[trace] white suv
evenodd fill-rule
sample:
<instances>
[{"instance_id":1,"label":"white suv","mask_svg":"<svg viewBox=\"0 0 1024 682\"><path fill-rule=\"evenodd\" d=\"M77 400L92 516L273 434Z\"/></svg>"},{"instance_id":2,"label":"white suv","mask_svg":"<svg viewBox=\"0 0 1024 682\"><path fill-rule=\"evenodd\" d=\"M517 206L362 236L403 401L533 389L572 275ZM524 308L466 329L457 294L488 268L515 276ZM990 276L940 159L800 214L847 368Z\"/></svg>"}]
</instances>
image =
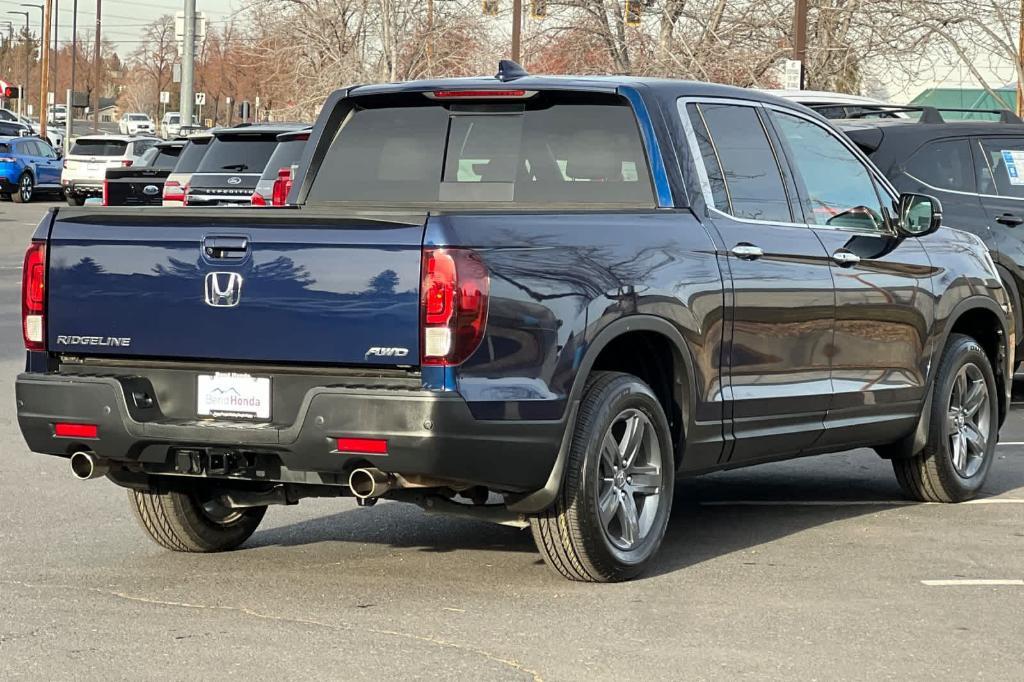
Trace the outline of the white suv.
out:
<instances>
[{"instance_id":1,"label":"white suv","mask_svg":"<svg viewBox=\"0 0 1024 682\"><path fill-rule=\"evenodd\" d=\"M136 137L105 135L92 135L77 138L64 161L61 182L68 205L81 206L86 198L102 196L102 188L107 168L132 166L141 154L159 141L156 137Z\"/></svg>"},{"instance_id":2,"label":"white suv","mask_svg":"<svg viewBox=\"0 0 1024 682\"><path fill-rule=\"evenodd\" d=\"M156 127L154 123L146 113L126 113L121 116L119 123L119 130L122 135L156 135Z\"/></svg>"}]
</instances>

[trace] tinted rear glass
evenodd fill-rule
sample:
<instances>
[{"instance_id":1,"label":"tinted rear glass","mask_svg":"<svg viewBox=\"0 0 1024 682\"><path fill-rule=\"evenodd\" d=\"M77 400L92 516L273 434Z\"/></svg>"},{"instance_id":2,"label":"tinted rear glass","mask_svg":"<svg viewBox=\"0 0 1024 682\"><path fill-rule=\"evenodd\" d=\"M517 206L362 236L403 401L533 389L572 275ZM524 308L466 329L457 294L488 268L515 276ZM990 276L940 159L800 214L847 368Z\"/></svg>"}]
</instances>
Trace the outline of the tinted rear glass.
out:
<instances>
[{"instance_id":1,"label":"tinted rear glass","mask_svg":"<svg viewBox=\"0 0 1024 682\"><path fill-rule=\"evenodd\" d=\"M653 205L653 194L641 138L632 109L621 98L606 95L541 93L529 100L504 103L454 103L447 106L420 102L420 94L405 107L356 108L346 120L326 154L308 196L308 201L386 202L390 203L483 202L538 204L604 204Z\"/></svg>"},{"instance_id":2,"label":"tinted rear glass","mask_svg":"<svg viewBox=\"0 0 1024 682\"><path fill-rule=\"evenodd\" d=\"M152 160L150 165L157 168L174 168L181 154L182 147L158 147L147 150L149 154L155 152L156 156Z\"/></svg>"},{"instance_id":3,"label":"tinted rear glass","mask_svg":"<svg viewBox=\"0 0 1024 682\"><path fill-rule=\"evenodd\" d=\"M196 171L206 173L262 173L277 144L276 136L226 135L214 139Z\"/></svg>"},{"instance_id":4,"label":"tinted rear glass","mask_svg":"<svg viewBox=\"0 0 1024 682\"><path fill-rule=\"evenodd\" d=\"M123 156L127 148L127 141L96 139L78 139L74 144L70 153L74 155L101 156Z\"/></svg>"},{"instance_id":5,"label":"tinted rear glass","mask_svg":"<svg viewBox=\"0 0 1024 682\"><path fill-rule=\"evenodd\" d=\"M9 144L3 143L4 144L0 144L0 153L10 153L11 151L11 147Z\"/></svg>"},{"instance_id":6,"label":"tinted rear glass","mask_svg":"<svg viewBox=\"0 0 1024 682\"><path fill-rule=\"evenodd\" d=\"M278 171L283 168L290 167L298 163L306 144L306 139L300 140L291 140L279 142L276 148L267 164L261 179L268 180L273 180L277 178Z\"/></svg>"},{"instance_id":7,"label":"tinted rear glass","mask_svg":"<svg viewBox=\"0 0 1024 682\"><path fill-rule=\"evenodd\" d=\"M174 168L174 173L191 173L195 172L210 146L208 138L196 140L190 140L184 147Z\"/></svg>"}]
</instances>

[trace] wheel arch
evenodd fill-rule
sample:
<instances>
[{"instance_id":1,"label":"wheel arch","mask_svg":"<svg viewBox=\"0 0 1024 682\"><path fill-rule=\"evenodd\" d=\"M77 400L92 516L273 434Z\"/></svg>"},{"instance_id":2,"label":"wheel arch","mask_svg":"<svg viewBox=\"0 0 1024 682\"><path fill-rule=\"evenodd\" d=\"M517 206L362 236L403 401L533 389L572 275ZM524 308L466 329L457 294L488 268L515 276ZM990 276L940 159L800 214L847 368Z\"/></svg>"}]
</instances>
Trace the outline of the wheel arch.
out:
<instances>
[{"instance_id":1,"label":"wheel arch","mask_svg":"<svg viewBox=\"0 0 1024 682\"><path fill-rule=\"evenodd\" d=\"M696 397L694 362L683 335L670 321L653 315L637 314L617 319L602 329L587 346L583 357L578 366L570 393L562 441L549 477L543 488L509 502L507 507L512 511L530 513L542 511L554 501L559 491L580 403L589 377L594 371L611 370L623 371L630 366L659 367L659 356L640 358L619 358L617 363L609 354L627 348L641 347L655 339L664 345L659 351L670 353L672 358L672 376L667 385L651 386L666 411L673 434L676 465L680 460L687 430L693 422Z\"/></svg>"},{"instance_id":2,"label":"wheel arch","mask_svg":"<svg viewBox=\"0 0 1024 682\"><path fill-rule=\"evenodd\" d=\"M1007 346L1007 331L1006 313L993 298L978 295L963 299L954 306L937 336L930 363L925 396L917 426L910 436L890 446L877 448L879 454L888 459L907 458L919 453L927 443L934 386L937 376L938 364L951 335L955 333L967 335L976 340L989 358L995 376L1000 425L1008 414L1010 390L1012 386L1011 350Z\"/></svg>"}]
</instances>

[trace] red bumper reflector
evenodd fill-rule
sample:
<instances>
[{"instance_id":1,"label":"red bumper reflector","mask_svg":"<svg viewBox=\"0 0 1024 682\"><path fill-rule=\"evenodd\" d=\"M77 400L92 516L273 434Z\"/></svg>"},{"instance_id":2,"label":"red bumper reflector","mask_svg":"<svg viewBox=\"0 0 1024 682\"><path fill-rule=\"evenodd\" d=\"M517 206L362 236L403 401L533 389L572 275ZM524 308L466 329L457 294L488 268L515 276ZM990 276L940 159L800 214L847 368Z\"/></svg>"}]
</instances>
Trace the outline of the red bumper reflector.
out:
<instances>
[{"instance_id":1,"label":"red bumper reflector","mask_svg":"<svg viewBox=\"0 0 1024 682\"><path fill-rule=\"evenodd\" d=\"M55 436L69 438L82 438L93 439L98 438L98 426L91 424L65 423L55 423Z\"/></svg>"},{"instance_id":2,"label":"red bumper reflector","mask_svg":"<svg viewBox=\"0 0 1024 682\"><path fill-rule=\"evenodd\" d=\"M368 454L387 455L387 441L383 439L345 438L337 438L337 452Z\"/></svg>"}]
</instances>

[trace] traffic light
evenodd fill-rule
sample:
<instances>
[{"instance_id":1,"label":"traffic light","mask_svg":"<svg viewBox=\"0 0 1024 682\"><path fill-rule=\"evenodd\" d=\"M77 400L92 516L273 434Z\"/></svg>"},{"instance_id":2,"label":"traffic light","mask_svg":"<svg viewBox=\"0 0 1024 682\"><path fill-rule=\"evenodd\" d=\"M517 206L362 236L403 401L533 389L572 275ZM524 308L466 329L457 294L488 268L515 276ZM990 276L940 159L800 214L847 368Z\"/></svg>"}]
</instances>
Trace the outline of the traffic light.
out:
<instances>
[{"instance_id":1,"label":"traffic light","mask_svg":"<svg viewBox=\"0 0 1024 682\"><path fill-rule=\"evenodd\" d=\"M531 9L531 16L536 19L541 19L547 16L548 12L547 7L547 0L532 0Z\"/></svg>"},{"instance_id":2,"label":"traffic light","mask_svg":"<svg viewBox=\"0 0 1024 682\"><path fill-rule=\"evenodd\" d=\"M641 12L642 4L641 0L626 0L624 7L624 18L626 25L633 26L639 26L641 23Z\"/></svg>"},{"instance_id":3,"label":"traffic light","mask_svg":"<svg viewBox=\"0 0 1024 682\"><path fill-rule=\"evenodd\" d=\"M487 16L497 16L499 13L499 5L498 0L482 0L482 13Z\"/></svg>"},{"instance_id":4,"label":"traffic light","mask_svg":"<svg viewBox=\"0 0 1024 682\"><path fill-rule=\"evenodd\" d=\"M9 99L18 99L21 95L21 89L19 86L15 86L7 85L4 89L3 94L4 98Z\"/></svg>"}]
</instances>

